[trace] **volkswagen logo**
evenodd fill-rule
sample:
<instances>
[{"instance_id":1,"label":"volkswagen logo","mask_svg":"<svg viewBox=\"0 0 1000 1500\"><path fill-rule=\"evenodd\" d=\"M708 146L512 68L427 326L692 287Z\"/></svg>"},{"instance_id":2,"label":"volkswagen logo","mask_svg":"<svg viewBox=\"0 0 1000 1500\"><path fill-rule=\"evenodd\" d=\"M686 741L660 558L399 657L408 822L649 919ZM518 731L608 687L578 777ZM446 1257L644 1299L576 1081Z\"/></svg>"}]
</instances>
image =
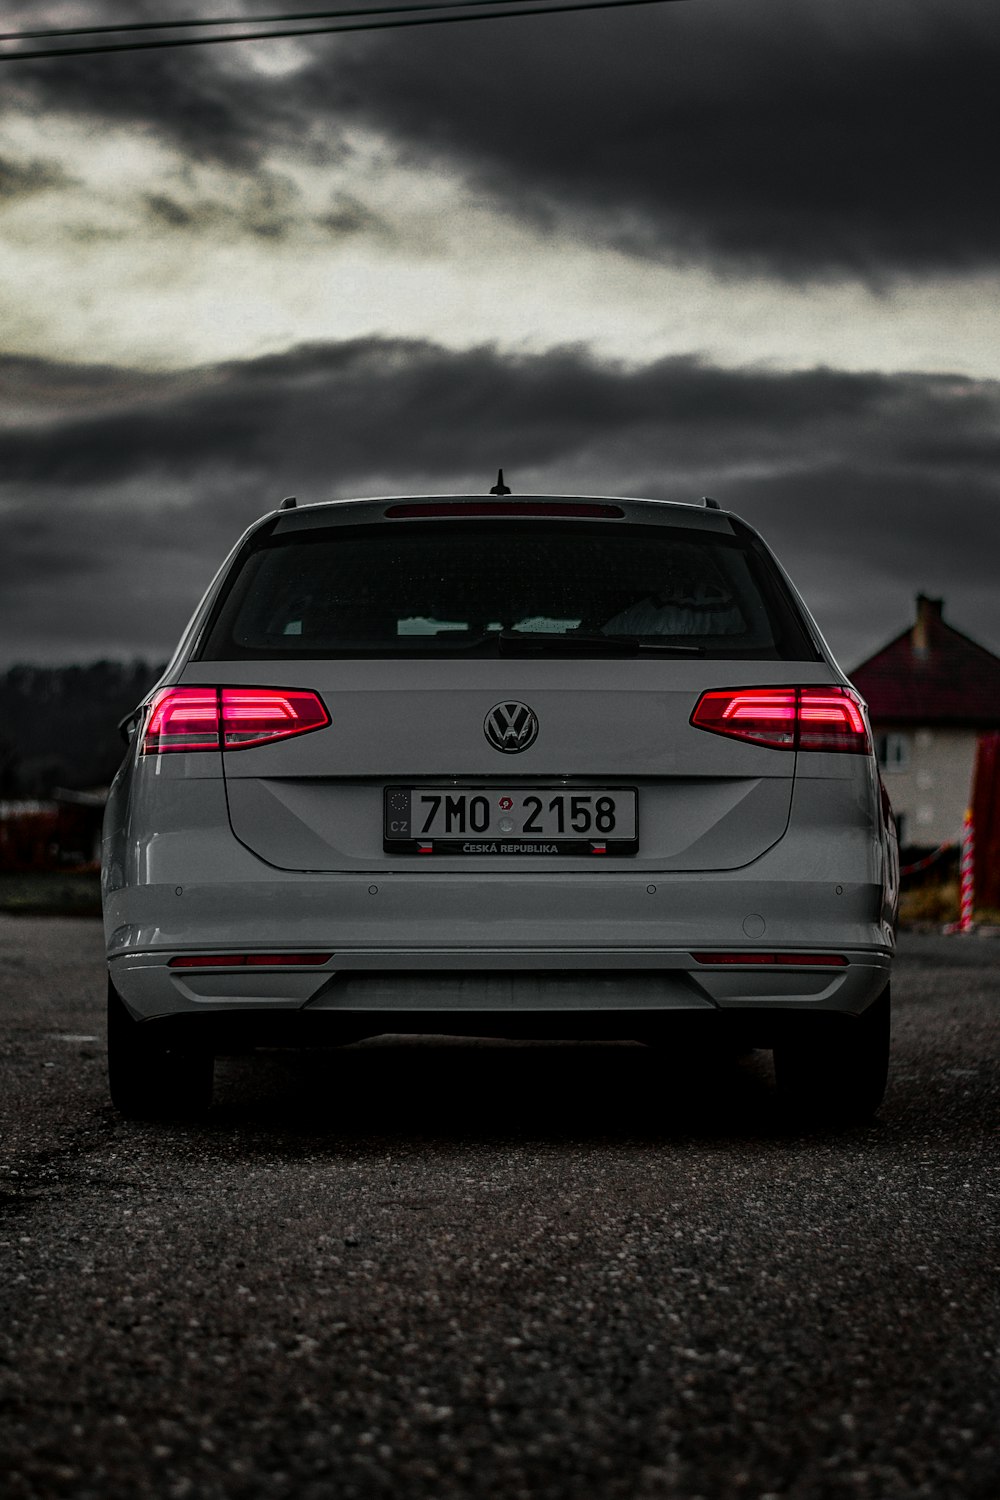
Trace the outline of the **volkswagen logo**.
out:
<instances>
[{"instance_id":1,"label":"volkswagen logo","mask_svg":"<svg viewBox=\"0 0 1000 1500\"><path fill-rule=\"evenodd\" d=\"M496 749L504 753L517 753L526 749L536 740L539 726L537 716L528 706L520 702L503 702L494 706L487 715L484 722L484 731L489 742Z\"/></svg>"}]
</instances>

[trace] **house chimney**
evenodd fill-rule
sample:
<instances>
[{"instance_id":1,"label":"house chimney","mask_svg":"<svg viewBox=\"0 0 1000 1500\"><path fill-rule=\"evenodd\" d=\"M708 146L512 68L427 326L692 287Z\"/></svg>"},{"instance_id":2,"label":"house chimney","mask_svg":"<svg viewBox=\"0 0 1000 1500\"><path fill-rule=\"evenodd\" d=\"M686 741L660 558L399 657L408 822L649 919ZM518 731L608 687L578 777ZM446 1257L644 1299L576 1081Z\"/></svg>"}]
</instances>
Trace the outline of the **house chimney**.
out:
<instances>
[{"instance_id":1,"label":"house chimney","mask_svg":"<svg viewBox=\"0 0 1000 1500\"><path fill-rule=\"evenodd\" d=\"M916 597L917 617L911 633L912 644L914 655L919 658L926 658L929 652L929 638L931 623L942 619L943 599L929 597L919 592Z\"/></svg>"}]
</instances>

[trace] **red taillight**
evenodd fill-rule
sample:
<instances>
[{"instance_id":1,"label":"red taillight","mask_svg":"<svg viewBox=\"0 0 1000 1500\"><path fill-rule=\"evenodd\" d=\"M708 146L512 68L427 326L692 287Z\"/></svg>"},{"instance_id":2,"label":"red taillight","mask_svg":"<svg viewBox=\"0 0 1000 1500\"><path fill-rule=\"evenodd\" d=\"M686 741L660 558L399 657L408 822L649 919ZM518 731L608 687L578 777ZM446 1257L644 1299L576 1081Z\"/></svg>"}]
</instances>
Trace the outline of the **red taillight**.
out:
<instances>
[{"instance_id":1,"label":"red taillight","mask_svg":"<svg viewBox=\"0 0 1000 1500\"><path fill-rule=\"evenodd\" d=\"M845 750L867 754L872 748L860 699L846 689L834 687L829 689L811 688L800 688L799 731L799 748L803 750Z\"/></svg>"},{"instance_id":2,"label":"red taillight","mask_svg":"<svg viewBox=\"0 0 1000 1500\"><path fill-rule=\"evenodd\" d=\"M328 953L290 954L271 954L228 955L212 954L186 955L170 959L168 966L172 968L201 968L257 966L321 966L326 964L332 955Z\"/></svg>"},{"instance_id":3,"label":"red taillight","mask_svg":"<svg viewBox=\"0 0 1000 1500\"><path fill-rule=\"evenodd\" d=\"M795 749L797 693L796 688L717 691L703 692L690 721L695 727L782 749Z\"/></svg>"},{"instance_id":4,"label":"red taillight","mask_svg":"<svg viewBox=\"0 0 1000 1500\"><path fill-rule=\"evenodd\" d=\"M386 518L420 518L458 516L493 517L528 517L621 518L626 514L620 506L592 502L484 501L468 502L412 502L390 505L384 513Z\"/></svg>"},{"instance_id":5,"label":"red taillight","mask_svg":"<svg viewBox=\"0 0 1000 1500\"><path fill-rule=\"evenodd\" d=\"M150 716L141 747L143 753L162 753L168 751L199 751L219 748L219 723L218 690L213 688L178 687L163 690L152 699Z\"/></svg>"},{"instance_id":6,"label":"red taillight","mask_svg":"<svg viewBox=\"0 0 1000 1500\"><path fill-rule=\"evenodd\" d=\"M692 957L698 964L721 966L749 966L753 965L782 966L788 965L801 966L840 967L849 964L845 956L832 954L711 952L707 953L692 953Z\"/></svg>"},{"instance_id":7,"label":"red taillight","mask_svg":"<svg viewBox=\"0 0 1000 1500\"><path fill-rule=\"evenodd\" d=\"M231 749L248 747L325 727L330 721L327 711L316 693L309 691L289 691L266 689L223 688L221 692L223 739L224 748Z\"/></svg>"},{"instance_id":8,"label":"red taillight","mask_svg":"<svg viewBox=\"0 0 1000 1500\"><path fill-rule=\"evenodd\" d=\"M259 745L325 727L331 720L319 696L313 691L251 688L177 687L163 690L152 699L150 716L141 747L142 754L157 754L172 751L234 750Z\"/></svg>"},{"instance_id":9,"label":"red taillight","mask_svg":"<svg viewBox=\"0 0 1000 1500\"><path fill-rule=\"evenodd\" d=\"M850 690L839 686L825 687L802 686L798 687L772 687L710 691L702 694L691 718L692 726L780 750L825 750L865 754L871 752L871 742L860 698Z\"/></svg>"}]
</instances>

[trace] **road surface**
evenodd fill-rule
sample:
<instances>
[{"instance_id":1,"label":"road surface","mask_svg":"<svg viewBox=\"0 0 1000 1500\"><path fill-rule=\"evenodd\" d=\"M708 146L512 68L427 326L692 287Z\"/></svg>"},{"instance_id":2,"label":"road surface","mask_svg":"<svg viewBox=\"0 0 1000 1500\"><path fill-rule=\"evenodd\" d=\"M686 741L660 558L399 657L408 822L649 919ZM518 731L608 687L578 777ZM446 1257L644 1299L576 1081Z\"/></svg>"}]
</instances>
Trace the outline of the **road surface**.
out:
<instances>
[{"instance_id":1,"label":"road surface","mask_svg":"<svg viewBox=\"0 0 1000 1500\"><path fill-rule=\"evenodd\" d=\"M250 1497L541 1500L995 1500L1000 1491L996 1350L998 1322L997 1150L1000 941L904 935L895 979L894 1062L887 1102L875 1124L842 1132L796 1133L776 1111L767 1053L689 1087L661 1054L637 1046L377 1039L331 1055L278 1053L220 1061L213 1114L196 1126L124 1123L105 1099L101 933L95 921L0 917L0 1079L4 1132L0 1194L0 1466L9 1500Z\"/></svg>"}]
</instances>

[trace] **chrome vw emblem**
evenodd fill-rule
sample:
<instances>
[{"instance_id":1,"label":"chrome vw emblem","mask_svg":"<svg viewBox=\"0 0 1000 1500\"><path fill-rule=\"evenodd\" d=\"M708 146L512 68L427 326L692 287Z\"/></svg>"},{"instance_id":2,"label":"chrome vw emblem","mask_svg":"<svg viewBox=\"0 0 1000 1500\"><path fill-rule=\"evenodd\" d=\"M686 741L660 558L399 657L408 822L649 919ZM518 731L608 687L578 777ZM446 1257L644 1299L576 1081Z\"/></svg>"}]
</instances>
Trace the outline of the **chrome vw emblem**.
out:
<instances>
[{"instance_id":1,"label":"chrome vw emblem","mask_svg":"<svg viewBox=\"0 0 1000 1500\"><path fill-rule=\"evenodd\" d=\"M494 706L488 713L484 722L484 731L489 742L496 749L504 753L516 753L527 749L536 739L539 727L537 717L531 709L521 702L504 702Z\"/></svg>"}]
</instances>

